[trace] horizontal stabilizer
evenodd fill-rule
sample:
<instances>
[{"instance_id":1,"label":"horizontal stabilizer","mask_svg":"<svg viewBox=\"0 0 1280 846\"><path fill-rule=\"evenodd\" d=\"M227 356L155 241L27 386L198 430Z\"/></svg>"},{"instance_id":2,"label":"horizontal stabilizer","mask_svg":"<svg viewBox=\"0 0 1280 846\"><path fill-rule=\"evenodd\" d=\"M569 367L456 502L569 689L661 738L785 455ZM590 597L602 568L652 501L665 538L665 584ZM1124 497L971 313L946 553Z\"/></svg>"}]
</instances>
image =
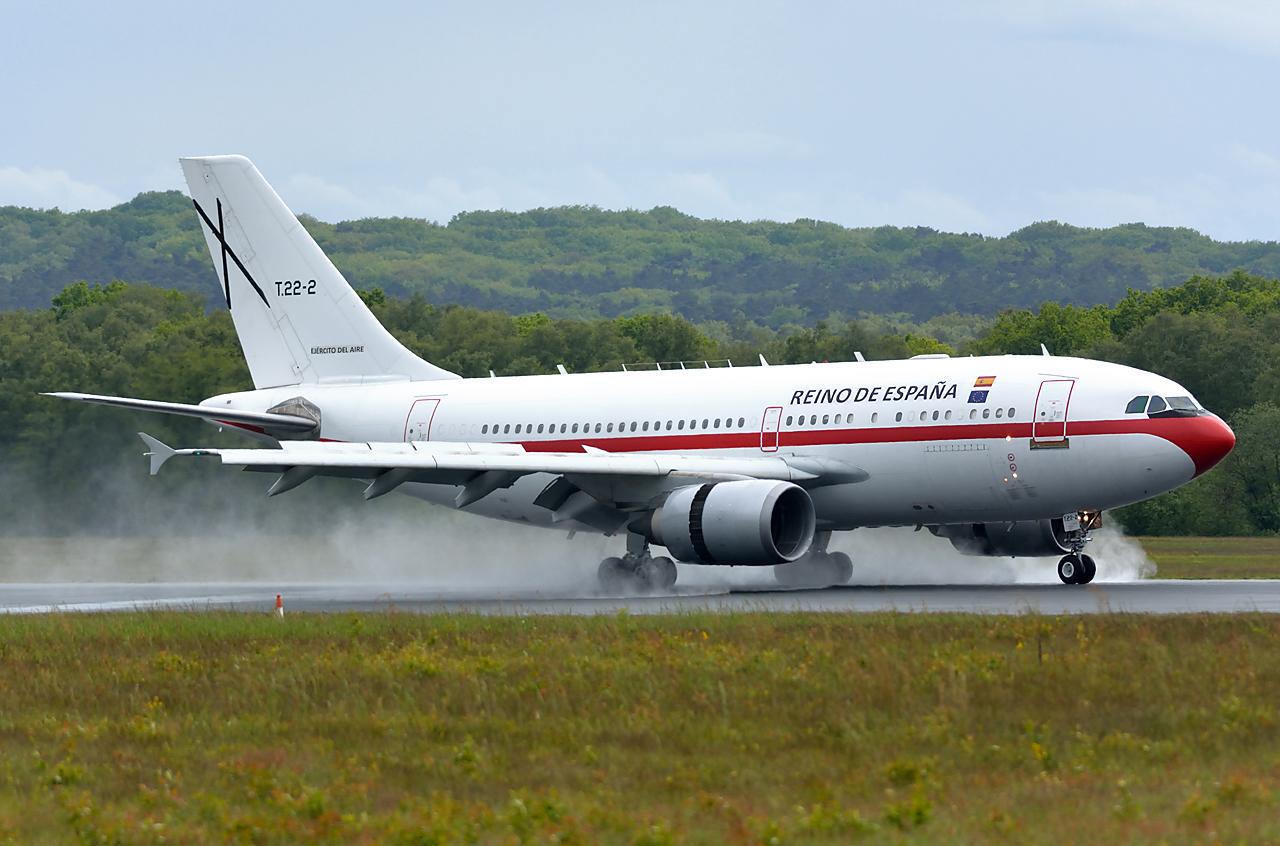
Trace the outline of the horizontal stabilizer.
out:
<instances>
[{"instance_id":1,"label":"horizontal stabilizer","mask_svg":"<svg viewBox=\"0 0 1280 846\"><path fill-rule=\"evenodd\" d=\"M291 415L262 412L253 412L196 405L120 397L105 396L70 392L49 392L42 395L58 398L175 415L201 418L211 422L220 422L246 424L270 430L301 433L310 432L319 426L315 420Z\"/></svg>"}]
</instances>

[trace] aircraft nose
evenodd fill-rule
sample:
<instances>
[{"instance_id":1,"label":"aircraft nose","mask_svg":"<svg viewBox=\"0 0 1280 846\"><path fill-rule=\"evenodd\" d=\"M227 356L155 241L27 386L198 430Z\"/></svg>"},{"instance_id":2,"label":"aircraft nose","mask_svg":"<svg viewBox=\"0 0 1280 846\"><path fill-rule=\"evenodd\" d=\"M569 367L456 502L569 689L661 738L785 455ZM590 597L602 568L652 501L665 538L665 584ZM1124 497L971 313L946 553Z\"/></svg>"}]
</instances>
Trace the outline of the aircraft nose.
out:
<instances>
[{"instance_id":1,"label":"aircraft nose","mask_svg":"<svg viewBox=\"0 0 1280 846\"><path fill-rule=\"evenodd\" d=\"M1186 423L1194 424L1180 441L1179 445L1192 459L1196 468L1194 476L1198 477L1220 462L1234 447L1236 440L1234 433L1228 425L1214 414L1203 417L1187 419Z\"/></svg>"}]
</instances>

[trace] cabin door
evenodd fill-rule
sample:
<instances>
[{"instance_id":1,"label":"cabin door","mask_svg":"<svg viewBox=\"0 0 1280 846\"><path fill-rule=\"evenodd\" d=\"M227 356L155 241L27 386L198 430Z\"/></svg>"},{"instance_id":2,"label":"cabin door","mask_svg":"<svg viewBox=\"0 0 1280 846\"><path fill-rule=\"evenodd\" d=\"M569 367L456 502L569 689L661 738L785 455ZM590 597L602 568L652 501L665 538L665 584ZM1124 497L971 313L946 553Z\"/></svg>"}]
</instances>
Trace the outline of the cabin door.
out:
<instances>
[{"instance_id":1,"label":"cabin door","mask_svg":"<svg viewBox=\"0 0 1280 846\"><path fill-rule=\"evenodd\" d=\"M777 452L779 444L779 432L783 408L779 407L771 407L766 409L762 418L760 447L763 452Z\"/></svg>"},{"instance_id":2,"label":"cabin door","mask_svg":"<svg viewBox=\"0 0 1280 846\"><path fill-rule=\"evenodd\" d=\"M1069 379L1043 380L1037 396L1033 417L1031 443L1031 449L1054 448L1069 448L1069 443L1066 430L1069 401L1074 385L1074 380Z\"/></svg>"},{"instance_id":3,"label":"cabin door","mask_svg":"<svg viewBox=\"0 0 1280 846\"><path fill-rule=\"evenodd\" d=\"M429 440L431 424L439 403L440 399L418 399L414 403L406 421L404 441L408 442Z\"/></svg>"}]
</instances>

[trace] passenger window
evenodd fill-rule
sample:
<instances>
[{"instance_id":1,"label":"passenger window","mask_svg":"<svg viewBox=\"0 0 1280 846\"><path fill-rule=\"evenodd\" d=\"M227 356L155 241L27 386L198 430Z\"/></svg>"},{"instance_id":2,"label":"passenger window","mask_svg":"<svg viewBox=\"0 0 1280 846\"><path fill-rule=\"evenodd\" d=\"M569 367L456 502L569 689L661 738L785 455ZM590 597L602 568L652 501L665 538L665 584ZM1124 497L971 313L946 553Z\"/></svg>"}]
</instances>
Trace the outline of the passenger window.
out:
<instances>
[{"instance_id":1,"label":"passenger window","mask_svg":"<svg viewBox=\"0 0 1280 846\"><path fill-rule=\"evenodd\" d=\"M642 431L648 432L650 425L648 421L644 421L642 427Z\"/></svg>"},{"instance_id":2,"label":"passenger window","mask_svg":"<svg viewBox=\"0 0 1280 846\"><path fill-rule=\"evenodd\" d=\"M672 421L668 420L666 423L666 430L670 431L671 430L673 425Z\"/></svg>"},{"instance_id":3,"label":"passenger window","mask_svg":"<svg viewBox=\"0 0 1280 846\"><path fill-rule=\"evenodd\" d=\"M630 425L630 431L634 433L637 429L637 423L633 421ZM647 425L646 423L646 427L647 429Z\"/></svg>"},{"instance_id":4,"label":"passenger window","mask_svg":"<svg viewBox=\"0 0 1280 846\"><path fill-rule=\"evenodd\" d=\"M576 434L578 432L579 428L579 424L576 423L572 425L572 433Z\"/></svg>"},{"instance_id":5,"label":"passenger window","mask_svg":"<svg viewBox=\"0 0 1280 846\"><path fill-rule=\"evenodd\" d=\"M969 414L969 419L976 419L977 409L970 409Z\"/></svg>"},{"instance_id":6,"label":"passenger window","mask_svg":"<svg viewBox=\"0 0 1280 846\"><path fill-rule=\"evenodd\" d=\"M1138 396L1129 401L1124 413L1128 414L1144 413L1149 396Z\"/></svg>"},{"instance_id":7,"label":"passenger window","mask_svg":"<svg viewBox=\"0 0 1280 846\"><path fill-rule=\"evenodd\" d=\"M505 424L504 429L504 434L509 433L511 428L510 424Z\"/></svg>"},{"instance_id":8,"label":"passenger window","mask_svg":"<svg viewBox=\"0 0 1280 846\"><path fill-rule=\"evenodd\" d=\"M988 419L991 413L989 408L984 408L982 413L983 419Z\"/></svg>"},{"instance_id":9,"label":"passenger window","mask_svg":"<svg viewBox=\"0 0 1280 846\"><path fill-rule=\"evenodd\" d=\"M1152 396L1147 409L1147 413L1157 413L1166 410L1167 405L1161 397L1157 396Z\"/></svg>"},{"instance_id":10,"label":"passenger window","mask_svg":"<svg viewBox=\"0 0 1280 846\"><path fill-rule=\"evenodd\" d=\"M947 420L951 420L952 418L952 411L948 409L945 413L944 419Z\"/></svg>"},{"instance_id":11,"label":"passenger window","mask_svg":"<svg viewBox=\"0 0 1280 846\"><path fill-rule=\"evenodd\" d=\"M544 424L539 424L537 430L538 434L542 434L544 430Z\"/></svg>"},{"instance_id":12,"label":"passenger window","mask_svg":"<svg viewBox=\"0 0 1280 846\"><path fill-rule=\"evenodd\" d=\"M515 430L515 434L520 434L521 432L522 424L516 424Z\"/></svg>"},{"instance_id":13,"label":"passenger window","mask_svg":"<svg viewBox=\"0 0 1280 846\"><path fill-rule=\"evenodd\" d=\"M1011 419L1015 416L1016 411L1014 407L1009 408L1007 416Z\"/></svg>"},{"instance_id":14,"label":"passenger window","mask_svg":"<svg viewBox=\"0 0 1280 846\"><path fill-rule=\"evenodd\" d=\"M560 424L560 431L561 433L565 433L567 429L567 424Z\"/></svg>"},{"instance_id":15,"label":"passenger window","mask_svg":"<svg viewBox=\"0 0 1280 846\"><path fill-rule=\"evenodd\" d=\"M744 427L745 423L745 418L739 418L737 424L739 428L740 428Z\"/></svg>"},{"instance_id":16,"label":"passenger window","mask_svg":"<svg viewBox=\"0 0 1280 846\"><path fill-rule=\"evenodd\" d=\"M793 422L793 418L789 415L786 419L786 424L787 426L791 426Z\"/></svg>"},{"instance_id":17,"label":"passenger window","mask_svg":"<svg viewBox=\"0 0 1280 846\"><path fill-rule=\"evenodd\" d=\"M489 428L487 424L485 424L482 428L482 434L487 434L488 432L488 428Z\"/></svg>"},{"instance_id":18,"label":"passenger window","mask_svg":"<svg viewBox=\"0 0 1280 846\"><path fill-rule=\"evenodd\" d=\"M823 415L822 421L823 425L824 425L828 424L829 420L829 416L827 415Z\"/></svg>"},{"instance_id":19,"label":"passenger window","mask_svg":"<svg viewBox=\"0 0 1280 846\"><path fill-rule=\"evenodd\" d=\"M841 423L842 415L838 414L836 415L835 415L833 423L837 425Z\"/></svg>"},{"instance_id":20,"label":"passenger window","mask_svg":"<svg viewBox=\"0 0 1280 846\"><path fill-rule=\"evenodd\" d=\"M679 422L678 420L678 427L677 425L678 430L683 430L685 426L685 422L682 418Z\"/></svg>"},{"instance_id":21,"label":"passenger window","mask_svg":"<svg viewBox=\"0 0 1280 846\"><path fill-rule=\"evenodd\" d=\"M612 433L614 428L614 424L610 422L607 426L607 431L608 433Z\"/></svg>"},{"instance_id":22,"label":"passenger window","mask_svg":"<svg viewBox=\"0 0 1280 846\"><path fill-rule=\"evenodd\" d=\"M720 428L721 421L720 417L713 420L713 428L718 429Z\"/></svg>"},{"instance_id":23,"label":"passenger window","mask_svg":"<svg viewBox=\"0 0 1280 846\"><path fill-rule=\"evenodd\" d=\"M709 419L704 419L702 422L702 427L705 431L705 429L709 428Z\"/></svg>"},{"instance_id":24,"label":"passenger window","mask_svg":"<svg viewBox=\"0 0 1280 846\"><path fill-rule=\"evenodd\" d=\"M932 412L932 420L938 420L939 416L939 411L936 410Z\"/></svg>"},{"instance_id":25,"label":"passenger window","mask_svg":"<svg viewBox=\"0 0 1280 846\"><path fill-rule=\"evenodd\" d=\"M871 422L874 423L878 422L878 413L873 413L871 418Z\"/></svg>"},{"instance_id":26,"label":"passenger window","mask_svg":"<svg viewBox=\"0 0 1280 846\"><path fill-rule=\"evenodd\" d=\"M596 422L595 427L595 433L599 433L601 432L602 424Z\"/></svg>"},{"instance_id":27,"label":"passenger window","mask_svg":"<svg viewBox=\"0 0 1280 846\"><path fill-rule=\"evenodd\" d=\"M997 408L995 414L996 418L1001 418L1003 415L1003 409L1001 408Z\"/></svg>"},{"instance_id":28,"label":"passenger window","mask_svg":"<svg viewBox=\"0 0 1280 846\"><path fill-rule=\"evenodd\" d=\"M817 415L813 415L810 419L810 424L813 425L817 425Z\"/></svg>"},{"instance_id":29,"label":"passenger window","mask_svg":"<svg viewBox=\"0 0 1280 846\"><path fill-rule=\"evenodd\" d=\"M901 422L903 417L903 416L902 412L897 412L896 414L895 421L897 422Z\"/></svg>"}]
</instances>

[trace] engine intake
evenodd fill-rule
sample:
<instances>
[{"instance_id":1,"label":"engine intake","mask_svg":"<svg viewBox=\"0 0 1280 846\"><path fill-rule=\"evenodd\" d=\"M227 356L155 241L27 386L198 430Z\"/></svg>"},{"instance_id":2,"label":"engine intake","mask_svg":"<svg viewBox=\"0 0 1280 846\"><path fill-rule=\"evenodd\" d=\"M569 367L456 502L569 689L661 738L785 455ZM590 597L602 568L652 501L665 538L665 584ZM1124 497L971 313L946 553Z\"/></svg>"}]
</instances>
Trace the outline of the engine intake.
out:
<instances>
[{"instance_id":1,"label":"engine intake","mask_svg":"<svg viewBox=\"0 0 1280 846\"><path fill-rule=\"evenodd\" d=\"M696 563L753 566L769 566L796 560L808 551L815 533L815 512L811 499L805 490L789 482L762 480L744 480L678 488L670 494L662 506L632 523L631 530L642 534L651 542L664 546L679 560Z\"/></svg>"},{"instance_id":2,"label":"engine intake","mask_svg":"<svg viewBox=\"0 0 1280 846\"><path fill-rule=\"evenodd\" d=\"M966 555L983 556L1038 557L1058 556L1072 550L1066 543L1066 533L1061 519L1046 519L1037 521L1022 521L1011 523L995 523L953 524L929 527L936 536L948 538L955 549Z\"/></svg>"}]
</instances>

